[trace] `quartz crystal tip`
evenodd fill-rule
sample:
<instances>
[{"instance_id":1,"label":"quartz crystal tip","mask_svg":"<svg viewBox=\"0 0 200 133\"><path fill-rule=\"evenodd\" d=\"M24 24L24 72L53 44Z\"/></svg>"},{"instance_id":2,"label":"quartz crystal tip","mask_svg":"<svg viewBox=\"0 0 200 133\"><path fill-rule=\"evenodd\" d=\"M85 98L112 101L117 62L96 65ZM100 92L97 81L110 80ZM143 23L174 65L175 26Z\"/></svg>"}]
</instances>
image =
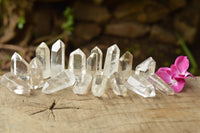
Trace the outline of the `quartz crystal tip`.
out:
<instances>
[{"instance_id":1,"label":"quartz crystal tip","mask_svg":"<svg viewBox=\"0 0 200 133\"><path fill-rule=\"evenodd\" d=\"M12 56L11 59L11 73L12 73L17 76L24 80L29 80L29 65L19 54L15 52Z\"/></svg>"},{"instance_id":2,"label":"quartz crystal tip","mask_svg":"<svg viewBox=\"0 0 200 133\"><path fill-rule=\"evenodd\" d=\"M51 76L55 76L58 73L64 70L65 68L65 44L60 40L59 40L55 42L52 47L51 52Z\"/></svg>"},{"instance_id":3,"label":"quartz crystal tip","mask_svg":"<svg viewBox=\"0 0 200 133\"><path fill-rule=\"evenodd\" d=\"M136 67L135 74L139 75L141 71L142 72L143 72L149 75L151 75L155 73L156 62L155 61L152 57L150 57L148 58L138 65Z\"/></svg>"},{"instance_id":4,"label":"quartz crystal tip","mask_svg":"<svg viewBox=\"0 0 200 133\"><path fill-rule=\"evenodd\" d=\"M101 50L101 49L96 46L96 47L91 50L91 53L96 53L97 55L97 70L100 71L102 70L102 64L103 54Z\"/></svg>"},{"instance_id":5,"label":"quartz crystal tip","mask_svg":"<svg viewBox=\"0 0 200 133\"><path fill-rule=\"evenodd\" d=\"M119 62L120 50L116 44L115 44L111 46L107 49L107 50L104 66L104 75L107 75L105 76L110 77L114 72L118 72L119 64Z\"/></svg>"},{"instance_id":6,"label":"quartz crystal tip","mask_svg":"<svg viewBox=\"0 0 200 133\"><path fill-rule=\"evenodd\" d=\"M50 51L47 45L45 44L47 43L42 42L36 49L36 56L41 62L42 63L42 67L43 71L42 70L43 78L45 79L49 77L50 77Z\"/></svg>"}]
</instances>

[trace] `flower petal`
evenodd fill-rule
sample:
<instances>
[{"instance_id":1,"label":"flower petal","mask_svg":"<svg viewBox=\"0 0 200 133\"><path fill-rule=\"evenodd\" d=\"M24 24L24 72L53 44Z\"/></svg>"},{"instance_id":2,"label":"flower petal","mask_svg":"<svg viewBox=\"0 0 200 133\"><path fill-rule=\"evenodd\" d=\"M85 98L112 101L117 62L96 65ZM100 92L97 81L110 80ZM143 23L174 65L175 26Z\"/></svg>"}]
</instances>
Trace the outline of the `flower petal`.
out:
<instances>
[{"instance_id":1,"label":"flower petal","mask_svg":"<svg viewBox=\"0 0 200 133\"><path fill-rule=\"evenodd\" d=\"M184 73L188 71L187 70L189 67L189 61L187 57L188 56L180 56L178 57L177 57L175 61L175 65L179 71L180 73Z\"/></svg>"},{"instance_id":2,"label":"flower petal","mask_svg":"<svg viewBox=\"0 0 200 133\"><path fill-rule=\"evenodd\" d=\"M185 80L181 78L176 78L176 81L178 81L174 84L172 84L172 87L175 92L178 93L183 89L185 82Z\"/></svg>"},{"instance_id":3,"label":"flower petal","mask_svg":"<svg viewBox=\"0 0 200 133\"><path fill-rule=\"evenodd\" d=\"M169 75L167 71L169 70L167 69L165 69L161 68L163 69L160 68L156 73L160 78L168 84L172 83L171 82L171 75Z\"/></svg>"},{"instance_id":4,"label":"flower petal","mask_svg":"<svg viewBox=\"0 0 200 133\"><path fill-rule=\"evenodd\" d=\"M177 68L173 63L170 67L171 72L170 70L171 73L168 74L172 75L177 75L179 72Z\"/></svg>"}]
</instances>

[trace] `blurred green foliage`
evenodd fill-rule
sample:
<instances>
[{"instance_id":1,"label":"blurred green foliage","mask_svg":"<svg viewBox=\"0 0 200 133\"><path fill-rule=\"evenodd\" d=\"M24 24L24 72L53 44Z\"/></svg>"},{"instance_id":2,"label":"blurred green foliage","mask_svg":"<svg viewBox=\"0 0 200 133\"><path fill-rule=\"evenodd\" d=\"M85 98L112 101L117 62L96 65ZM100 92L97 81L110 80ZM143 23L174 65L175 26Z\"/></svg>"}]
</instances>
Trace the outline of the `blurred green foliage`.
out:
<instances>
[{"instance_id":1,"label":"blurred green foliage","mask_svg":"<svg viewBox=\"0 0 200 133\"><path fill-rule=\"evenodd\" d=\"M74 16L73 11L70 7L66 7L66 8L63 13L63 15L66 20L62 25L61 28L67 31L68 35L71 35L73 30L74 30Z\"/></svg>"},{"instance_id":2,"label":"blurred green foliage","mask_svg":"<svg viewBox=\"0 0 200 133\"><path fill-rule=\"evenodd\" d=\"M21 29L20 30L24 28L24 24L26 23L26 19L25 16L21 16L20 18L19 16L17 27L19 28L17 29Z\"/></svg>"}]
</instances>

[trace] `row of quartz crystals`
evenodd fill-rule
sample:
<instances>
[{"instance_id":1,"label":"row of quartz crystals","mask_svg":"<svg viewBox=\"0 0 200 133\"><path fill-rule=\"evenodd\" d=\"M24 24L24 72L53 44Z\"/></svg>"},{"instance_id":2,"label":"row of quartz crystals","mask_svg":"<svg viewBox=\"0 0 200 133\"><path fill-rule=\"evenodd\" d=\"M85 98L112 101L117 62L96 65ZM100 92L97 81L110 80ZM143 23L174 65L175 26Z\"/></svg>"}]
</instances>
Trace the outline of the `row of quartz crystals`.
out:
<instances>
[{"instance_id":1,"label":"row of quartz crystals","mask_svg":"<svg viewBox=\"0 0 200 133\"><path fill-rule=\"evenodd\" d=\"M151 97L155 96L155 88L160 91L168 95L172 95L175 93L169 85L168 85L155 74L155 69L156 63L151 56L136 67L135 72L132 71L132 63L133 57L131 53L127 51L120 58L120 50L117 45L112 45L107 49L107 53L105 58L104 69L102 69L102 60L103 58L102 51L97 47L91 50L90 56L86 59L86 55L79 49L75 50L70 54L69 61L68 69L65 69L65 44L61 40L57 40L52 46L51 53L50 57L50 51L48 47L44 42L39 45L36 50L36 57L31 60L29 65L19 54L15 53L14 54L11 59L11 72L4 74L0 82L9 89L17 94L29 95L32 89L42 88L42 92L46 94L50 94L63 89L72 87L74 93L82 95L87 93L91 88L93 95L100 97L104 94L106 89L111 88L116 95L125 95L127 92L127 88L144 97Z\"/></svg>"}]
</instances>

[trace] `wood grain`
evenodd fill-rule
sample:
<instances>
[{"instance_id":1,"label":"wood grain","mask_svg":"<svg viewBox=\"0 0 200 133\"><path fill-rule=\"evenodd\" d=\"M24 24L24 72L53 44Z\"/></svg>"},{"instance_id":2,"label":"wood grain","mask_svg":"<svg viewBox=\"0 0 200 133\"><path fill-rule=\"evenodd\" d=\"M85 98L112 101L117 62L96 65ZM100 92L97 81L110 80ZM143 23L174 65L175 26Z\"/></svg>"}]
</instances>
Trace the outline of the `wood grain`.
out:
<instances>
[{"instance_id":1,"label":"wood grain","mask_svg":"<svg viewBox=\"0 0 200 133\"><path fill-rule=\"evenodd\" d=\"M115 96L110 89L104 98L96 98L91 93L81 96L73 94L72 89L66 89L51 95L46 95L41 93L41 90L35 90L30 97L20 96L14 94L4 87L0 85L0 132L5 133L64 133L68 132L87 133L136 133L140 132L151 133L151 132L158 133L167 133L171 132L182 133L200 133L200 77L196 80L192 79L188 79L183 92L175 95L176 96L168 96L161 94L158 91L156 98L143 98L134 93L129 91L127 96L123 97Z\"/></svg>"}]
</instances>

